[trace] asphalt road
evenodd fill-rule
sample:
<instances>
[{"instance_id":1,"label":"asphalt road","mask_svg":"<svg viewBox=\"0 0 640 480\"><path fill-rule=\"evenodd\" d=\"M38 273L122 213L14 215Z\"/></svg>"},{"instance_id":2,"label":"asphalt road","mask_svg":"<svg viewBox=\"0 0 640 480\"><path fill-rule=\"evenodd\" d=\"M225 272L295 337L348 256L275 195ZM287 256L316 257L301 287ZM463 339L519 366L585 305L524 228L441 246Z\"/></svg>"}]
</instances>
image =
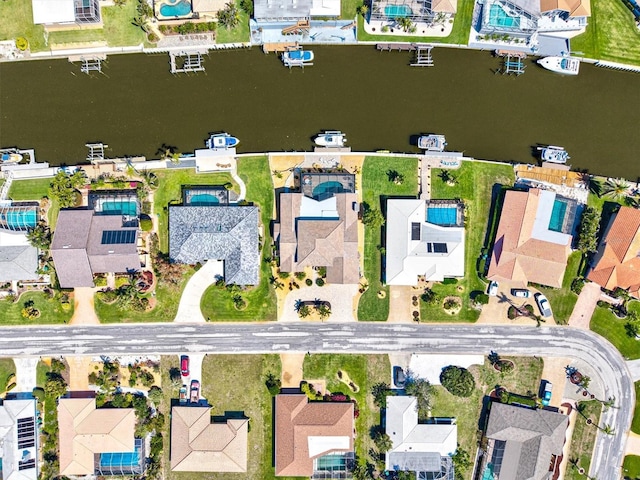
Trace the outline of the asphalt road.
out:
<instances>
[{"instance_id":1,"label":"asphalt road","mask_svg":"<svg viewBox=\"0 0 640 480\"><path fill-rule=\"evenodd\" d=\"M615 347L592 332L562 327L530 327L390 324L361 322L344 324L290 323L223 323L196 325L174 324L127 324L91 326L17 327L2 328L0 340L0 356L13 357L25 356L124 355L200 353L227 353L246 354L291 352L296 353L388 353L399 352L441 354L488 354L492 349L503 355L556 356L573 357L589 363L600 378L592 380L602 382L606 397L616 397L616 406L603 412L600 424L615 427L615 435L598 434L590 475L601 480L619 480L627 434L631 423L635 402L633 383L625 362Z\"/></svg>"}]
</instances>

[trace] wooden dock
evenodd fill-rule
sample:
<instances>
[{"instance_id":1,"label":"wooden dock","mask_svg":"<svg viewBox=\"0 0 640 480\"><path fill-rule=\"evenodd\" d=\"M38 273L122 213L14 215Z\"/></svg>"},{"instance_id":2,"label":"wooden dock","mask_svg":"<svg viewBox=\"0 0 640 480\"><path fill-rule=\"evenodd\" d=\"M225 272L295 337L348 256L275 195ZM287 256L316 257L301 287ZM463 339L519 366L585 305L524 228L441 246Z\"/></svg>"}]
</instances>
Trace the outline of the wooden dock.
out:
<instances>
[{"instance_id":1,"label":"wooden dock","mask_svg":"<svg viewBox=\"0 0 640 480\"><path fill-rule=\"evenodd\" d=\"M545 163L542 167L531 165L522 164L515 167L515 172L518 177L558 185L570 187L575 187L584 183L584 175L578 172L568 170L566 166L562 165Z\"/></svg>"},{"instance_id":2,"label":"wooden dock","mask_svg":"<svg viewBox=\"0 0 640 480\"><path fill-rule=\"evenodd\" d=\"M497 56L502 57L510 56L516 58L526 58L526 53L519 51L510 50L502 49L498 49L493 53Z\"/></svg>"},{"instance_id":3,"label":"wooden dock","mask_svg":"<svg viewBox=\"0 0 640 480\"><path fill-rule=\"evenodd\" d=\"M378 43L375 48L379 51L412 51L416 49L415 44L405 43Z\"/></svg>"},{"instance_id":4,"label":"wooden dock","mask_svg":"<svg viewBox=\"0 0 640 480\"><path fill-rule=\"evenodd\" d=\"M286 51L292 47L297 47L297 42L276 42L274 43L264 43L262 48L264 53L267 54L271 52L281 53Z\"/></svg>"}]
</instances>

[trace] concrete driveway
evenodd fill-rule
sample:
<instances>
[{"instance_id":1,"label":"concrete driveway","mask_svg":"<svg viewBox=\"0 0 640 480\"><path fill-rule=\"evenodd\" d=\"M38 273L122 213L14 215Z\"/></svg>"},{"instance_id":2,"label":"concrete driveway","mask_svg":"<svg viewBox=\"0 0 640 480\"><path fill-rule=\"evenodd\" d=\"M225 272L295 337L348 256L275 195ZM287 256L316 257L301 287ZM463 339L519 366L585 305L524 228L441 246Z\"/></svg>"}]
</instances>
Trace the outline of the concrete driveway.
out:
<instances>
[{"instance_id":1,"label":"concrete driveway","mask_svg":"<svg viewBox=\"0 0 640 480\"><path fill-rule=\"evenodd\" d=\"M544 365L542 373L542 379L552 383L552 397L550 401L550 406L559 407L565 399L565 392L568 382L566 375L565 367L571 363L571 359L563 357L546 357L544 360Z\"/></svg>"},{"instance_id":2,"label":"concrete driveway","mask_svg":"<svg viewBox=\"0 0 640 480\"><path fill-rule=\"evenodd\" d=\"M182 293L177 313L174 322L181 323L206 323L206 320L202 314L200 305L202 297L207 288L216 282L217 276L221 275L221 262L217 261L207 261L189 280Z\"/></svg>"},{"instance_id":3,"label":"concrete driveway","mask_svg":"<svg viewBox=\"0 0 640 480\"><path fill-rule=\"evenodd\" d=\"M300 319L295 309L295 305L298 300L305 301L313 301L317 299L324 301L328 301L331 305L331 311L332 313L326 322L356 322L357 318L356 305L354 305L354 298L358 291L359 285L355 284L342 285L336 284L327 284L321 287L315 285L299 289L295 289L288 293L284 303L283 311L279 313L278 321L289 322L299 322Z\"/></svg>"},{"instance_id":4,"label":"concrete driveway","mask_svg":"<svg viewBox=\"0 0 640 480\"><path fill-rule=\"evenodd\" d=\"M589 330L590 322L598 300L600 300L601 290L600 286L593 282L585 284L580 294L570 317L568 324L573 327Z\"/></svg>"},{"instance_id":5,"label":"concrete driveway","mask_svg":"<svg viewBox=\"0 0 640 480\"><path fill-rule=\"evenodd\" d=\"M32 392L36 385L36 371L39 358L15 358L14 362L16 369L16 386L13 390L12 393L25 392Z\"/></svg>"},{"instance_id":6,"label":"concrete driveway","mask_svg":"<svg viewBox=\"0 0 640 480\"><path fill-rule=\"evenodd\" d=\"M90 325L92 324L97 325L101 323L95 312L94 305L94 294L99 289L91 287L80 287L74 289L74 313L69 323L73 325Z\"/></svg>"},{"instance_id":7,"label":"concrete driveway","mask_svg":"<svg viewBox=\"0 0 640 480\"><path fill-rule=\"evenodd\" d=\"M508 310L511 305L519 307L525 304L532 304L535 316L541 314L533 296L540 291L531 287L526 287L532 295L528 298L517 298L511 295L511 288L525 288L521 283L499 282L499 288L497 296L489 297L489 303L483 306L480 316L477 323L482 324L495 324L535 326L536 322L533 318L519 316L515 320L510 320L507 315ZM544 326L555 326L555 320L552 316L545 318ZM553 305L551 307L553 311Z\"/></svg>"},{"instance_id":8,"label":"concrete driveway","mask_svg":"<svg viewBox=\"0 0 640 480\"><path fill-rule=\"evenodd\" d=\"M419 311L419 307L412 307L412 296L419 297L419 291L414 289L410 286L405 286L393 285L389 287L389 314L387 322L392 323L410 323L413 321L412 312L414 309Z\"/></svg>"}]
</instances>

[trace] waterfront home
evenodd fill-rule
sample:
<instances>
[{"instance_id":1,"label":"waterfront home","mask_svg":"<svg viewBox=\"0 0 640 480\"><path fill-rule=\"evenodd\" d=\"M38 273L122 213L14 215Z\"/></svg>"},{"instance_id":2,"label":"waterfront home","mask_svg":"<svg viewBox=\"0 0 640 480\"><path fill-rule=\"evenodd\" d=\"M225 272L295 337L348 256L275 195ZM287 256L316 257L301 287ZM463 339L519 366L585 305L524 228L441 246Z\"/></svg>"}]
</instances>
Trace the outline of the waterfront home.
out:
<instances>
[{"instance_id":1,"label":"waterfront home","mask_svg":"<svg viewBox=\"0 0 640 480\"><path fill-rule=\"evenodd\" d=\"M441 281L445 278L464 277L465 238L463 205L454 201L438 201L430 202L420 199L391 199L387 201L386 238L386 255L385 282L390 285L417 285L419 276L427 281Z\"/></svg>"},{"instance_id":2,"label":"waterfront home","mask_svg":"<svg viewBox=\"0 0 640 480\"><path fill-rule=\"evenodd\" d=\"M494 402L490 404L489 416L484 434L486 445L483 456L479 460L478 470L483 478L493 478L494 474L502 480L514 480L524 478L531 480L546 480L557 477L563 453L563 447L569 420L567 415L544 409L533 409L525 407Z\"/></svg>"},{"instance_id":3,"label":"waterfront home","mask_svg":"<svg viewBox=\"0 0 640 480\"><path fill-rule=\"evenodd\" d=\"M309 20L315 17L339 17L341 12L341 0L254 0L254 12L253 16L256 21L261 22L275 23L296 21L294 22L300 22L299 27L309 29ZM285 29L288 26L282 25ZM291 27L296 28L293 24Z\"/></svg>"},{"instance_id":4,"label":"waterfront home","mask_svg":"<svg viewBox=\"0 0 640 480\"><path fill-rule=\"evenodd\" d=\"M529 282L557 288L561 288L567 261L571 249L572 237L576 224L578 206L575 200L562 197L553 192L534 188L527 191L510 190L505 193L500 219L493 247L487 278L496 281L507 280L523 286Z\"/></svg>"},{"instance_id":5,"label":"waterfront home","mask_svg":"<svg viewBox=\"0 0 640 480\"><path fill-rule=\"evenodd\" d=\"M613 214L603 235L596 255L593 260L591 269L586 277L607 290L613 291L618 288L626 290L635 298L640 299L640 209L623 206L617 212Z\"/></svg>"},{"instance_id":6,"label":"waterfront home","mask_svg":"<svg viewBox=\"0 0 640 480\"><path fill-rule=\"evenodd\" d=\"M387 396L385 416L386 420L385 432L392 441L392 448L385 453L385 469L389 471L407 471L416 472L416 478L454 478L453 463L451 457L457 449L457 426L454 419L439 418L437 422L429 423L418 423L417 398L410 396Z\"/></svg>"},{"instance_id":7,"label":"waterfront home","mask_svg":"<svg viewBox=\"0 0 640 480\"><path fill-rule=\"evenodd\" d=\"M133 408L96 408L96 398L60 398L58 402L59 450L60 475L72 476L99 475L140 475L144 470L145 460L143 439L135 438L136 415Z\"/></svg>"},{"instance_id":8,"label":"waterfront home","mask_svg":"<svg viewBox=\"0 0 640 480\"><path fill-rule=\"evenodd\" d=\"M34 282L39 280L41 276L37 272L39 266L38 249L32 246L27 238L27 231L36 226L39 219L38 211L39 207L37 203L25 203L17 204L10 202L3 202L0 206L0 282Z\"/></svg>"},{"instance_id":9,"label":"waterfront home","mask_svg":"<svg viewBox=\"0 0 640 480\"><path fill-rule=\"evenodd\" d=\"M207 406L176 406L171 409L171 449L170 458L171 470L177 472L224 472L245 473L247 469L247 445L249 420L245 418L227 418L223 421L212 422L211 407Z\"/></svg>"},{"instance_id":10,"label":"waterfront home","mask_svg":"<svg viewBox=\"0 0 640 480\"><path fill-rule=\"evenodd\" d=\"M31 0L33 13L33 23L37 25L41 24L53 30L87 28L102 28L102 21L99 0Z\"/></svg>"},{"instance_id":11,"label":"waterfront home","mask_svg":"<svg viewBox=\"0 0 640 480\"><path fill-rule=\"evenodd\" d=\"M2 478L9 480L36 480L38 476L38 461L39 455L38 451L39 437L36 418L36 399L4 399L0 407L0 453Z\"/></svg>"},{"instance_id":12,"label":"waterfront home","mask_svg":"<svg viewBox=\"0 0 640 480\"><path fill-rule=\"evenodd\" d=\"M62 288L94 287L93 275L100 273L132 273L141 269L141 263L137 247L138 235L138 227L137 218L128 215L97 212L92 209L64 209L60 211L51 246L51 251L59 283Z\"/></svg>"},{"instance_id":13,"label":"waterfront home","mask_svg":"<svg viewBox=\"0 0 640 480\"><path fill-rule=\"evenodd\" d=\"M318 401L310 402L305 394L280 394L275 397L274 420L275 425L274 440L275 476L290 476L310 477L318 474L318 478L345 478L345 474L350 470L354 457L354 404L350 402L324 402Z\"/></svg>"},{"instance_id":14,"label":"waterfront home","mask_svg":"<svg viewBox=\"0 0 640 480\"><path fill-rule=\"evenodd\" d=\"M435 0L429 1L413 0L409 1L395 0L372 0L370 14L368 18L369 23L381 22L381 24L392 23L396 22L400 18L408 18L413 22L432 26L437 23L443 24L454 16L457 11L457 0Z\"/></svg>"}]
</instances>

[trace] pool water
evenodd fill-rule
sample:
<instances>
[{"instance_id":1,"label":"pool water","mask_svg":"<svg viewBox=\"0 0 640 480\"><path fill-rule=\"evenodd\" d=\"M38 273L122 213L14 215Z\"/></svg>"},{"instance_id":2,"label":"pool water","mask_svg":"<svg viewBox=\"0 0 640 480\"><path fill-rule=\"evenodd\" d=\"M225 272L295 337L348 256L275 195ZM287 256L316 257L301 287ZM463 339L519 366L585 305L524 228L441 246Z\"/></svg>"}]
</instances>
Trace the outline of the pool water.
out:
<instances>
[{"instance_id":1,"label":"pool water","mask_svg":"<svg viewBox=\"0 0 640 480\"><path fill-rule=\"evenodd\" d=\"M492 463L488 463L485 469L481 478L481 480L494 480L493 467Z\"/></svg>"},{"instance_id":2,"label":"pool water","mask_svg":"<svg viewBox=\"0 0 640 480\"><path fill-rule=\"evenodd\" d=\"M191 3L184 0L179 2L171 4L172 3L166 3L160 6L160 15L167 17L185 16L190 14L192 10Z\"/></svg>"},{"instance_id":3,"label":"pool water","mask_svg":"<svg viewBox=\"0 0 640 480\"><path fill-rule=\"evenodd\" d=\"M111 453L104 453L100 455L100 467L106 468L109 467L115 468L126 467L134 467L140 464L140 460L139 455L137 451L135 452Z\"/></svg>"},{"instance_id":4,"label":"pool water","mask_svg":"<svg viewBox=\"0 0 640 480\"><path fill-rule=\"evenodd\" d=\"M343 193L345 190L340 182L333 181L329 181L318 184L313 190L313 197L326 197L331 196L327 194Z\"/></svg>"},{"instance_id":5,"label":"pool water","mask_svg":"<svg viewBox=\"0 0 640 480\"><path fill-rule=\"evenodd\" d=\"M520 19L517 17L510 16L501 5L497 3L494 3L490 5L489 17L488 22L490 26L497 27L512 27L519 28L520 24Z\"/></svg>"},{"instance_id":6,"label":"pool water","mask_svg":"<svg viewBox=\"0 0 640 480\"><path fill-rule=\"evenodd\" d=\"M138 212L137 207L137 202L133 201L106 201L101 204L100 210L103 214L112 215L118 215L137 216Z\"/></svg>"},{"instance_id":7,"label":"pool water","mask_svg":"<svg viewBox=\"0 0 640 480\"><path fill-rule=\"evenodd\" d=\"M408 16L413 14L412 10L409 6L405 5L386 5L384 8L385 17L386 16L391 18L404 17Z\"/></svg>"},{"instance_id":8,"label":"pool water","mask_svg":"<svg viewBox=\"0 0 640 480\"><path fill-rule=\"evenodd\" d=\"M189 205L198 206L205 206L216 205L220 203L217 197L213 195L209 194L197 194L191 196L189 200Z\"/></svg>"},{"instance_id":9,"label":"pool water","mask_svg":"<svg viewBox=\"0 0 640 480\"><path fill-rule=\"evenodd\" d=\"M331 455L326 455L317 459L316 464L316 470L325 470L345 468L345 457L342 455L329 454Z\"/></svg>"},{"instance_id":10,"label":"pool water","mask_svg":"<svg viewBox=\"0 0 640 480\"><path fill-rule=\"evenodd\" d=\"M562 228L564 223L565 216L567 208L567 203L563 201L555 199L554 203L549 224L549 230L557 232L562 232Z\"/></svg>"},{"instance_id":11,"label":"pool water","mask_svg":"<svg viewBox=\"0 0 640 480\"><path fill-rule=\"evenodd\" d=\"M457 208L453 207L427 207L427 222L430 223L442 226L446 226L457 225Z\"/></svg>"},{"instance_id":12,"label":"pool water","mask_svg":"<svg viewBox=\"0 0 640 480\"><path fill-rule=\"evenodd\" d=\"M36 226L37 222L37 213L35 210L25 211L13 211L9 210L6 214L3 214L0 218L6 223L9 228L14 229L19 229L27 227L31 228Z\"/></svg>"}]
</instances>

